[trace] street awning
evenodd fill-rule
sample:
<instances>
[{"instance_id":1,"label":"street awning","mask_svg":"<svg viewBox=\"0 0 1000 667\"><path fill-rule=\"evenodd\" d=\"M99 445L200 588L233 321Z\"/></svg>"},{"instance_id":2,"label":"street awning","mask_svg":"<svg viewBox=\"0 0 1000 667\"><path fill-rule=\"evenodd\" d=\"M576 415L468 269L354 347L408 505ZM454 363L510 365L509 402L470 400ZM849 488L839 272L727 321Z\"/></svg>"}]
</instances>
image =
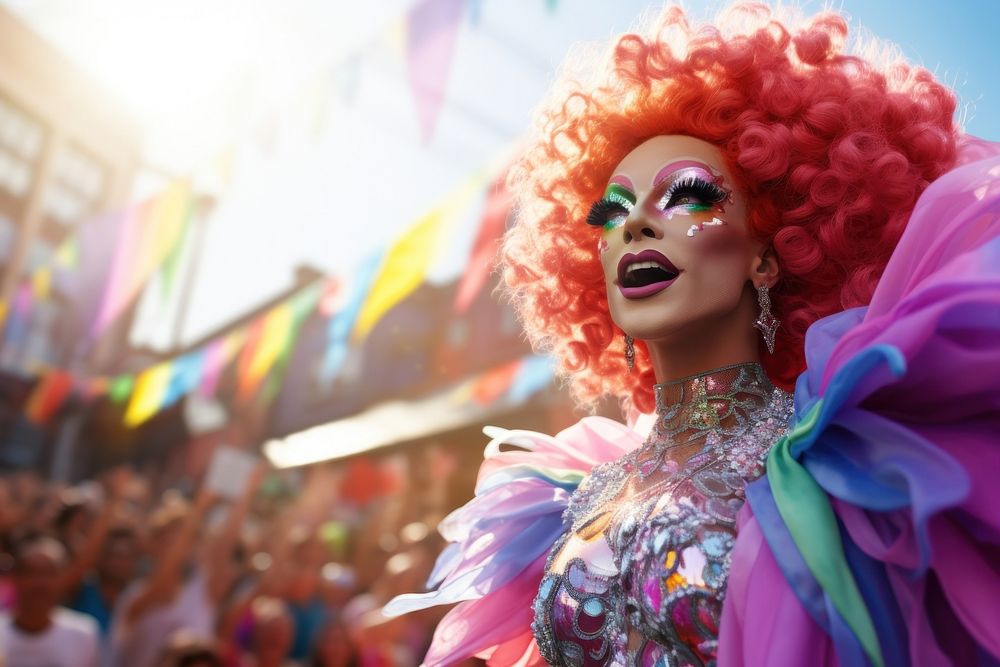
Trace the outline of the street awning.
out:
<instances>
[{"instance_id":1,"label":"street awning","mask_svg":"<svg viewBox=\"0 0 1000 667\"><path fill-rule=\"evenodd\" d=\"M551 383L552 368L548 358L533 356L515 361L474 377L428 397L414 400L395 400L379 404L352 416L312 428L265 443L263 451L274 467L287 468L339 459L477 424L486 425L491 418L517 407Z\"/></svg>"}]
</instances>

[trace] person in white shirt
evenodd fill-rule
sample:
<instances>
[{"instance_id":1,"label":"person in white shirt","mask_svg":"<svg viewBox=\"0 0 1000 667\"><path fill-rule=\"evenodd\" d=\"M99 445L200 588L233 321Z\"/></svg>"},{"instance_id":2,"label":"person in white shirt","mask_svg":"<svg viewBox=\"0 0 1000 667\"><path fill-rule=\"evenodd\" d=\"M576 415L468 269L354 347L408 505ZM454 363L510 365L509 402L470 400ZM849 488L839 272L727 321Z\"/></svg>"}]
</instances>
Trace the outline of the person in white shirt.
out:
<instances>
[{"instance_id":1,"label":"person in white shirt","mask_svg":"<svg viewBox=\"0 0 1000 667\"><path fill-rule=\"evenodd\" d=\"M0 615L0 663L10 667L98 667L98 630L96 622L91 617L57 606L63 591L61 584L63 571L67 565L67 554L61 543L49 536L33 536L22 540L14 547L14 563L12 578L16 594L16 602L12 612Z\"/></svg>"}]
</instances>

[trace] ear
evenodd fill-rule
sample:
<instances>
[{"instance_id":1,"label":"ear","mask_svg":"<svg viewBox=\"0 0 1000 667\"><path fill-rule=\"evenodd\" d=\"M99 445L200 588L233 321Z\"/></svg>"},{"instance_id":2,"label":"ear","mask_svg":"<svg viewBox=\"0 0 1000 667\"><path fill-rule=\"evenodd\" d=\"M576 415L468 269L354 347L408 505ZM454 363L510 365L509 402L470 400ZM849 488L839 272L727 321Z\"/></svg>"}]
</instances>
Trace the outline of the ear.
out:
<instances>
[{"instance_id":1,"label":"ear","mask_svg":"<svg viewBox=\"0 0 1000 667\"><path fill-rule=\"evenodd\" d=\"M772 288L777 282L780 276L780 272L776 255L772 247L764 246L753 259L750 279L756 289L765 284L768 288Z\"/></svg>"}]
</instances>

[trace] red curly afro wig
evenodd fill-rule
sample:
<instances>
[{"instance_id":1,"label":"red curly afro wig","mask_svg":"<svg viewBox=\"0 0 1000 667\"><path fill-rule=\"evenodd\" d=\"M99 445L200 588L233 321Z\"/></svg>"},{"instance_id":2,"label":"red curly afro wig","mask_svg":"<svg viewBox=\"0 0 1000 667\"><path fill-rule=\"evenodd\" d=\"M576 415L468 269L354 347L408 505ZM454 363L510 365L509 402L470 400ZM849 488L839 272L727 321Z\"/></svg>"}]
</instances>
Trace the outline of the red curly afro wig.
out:
<instances>
[{"instance_id":1,"label":"red curly afro wig","mask_svg":"<svg viewBox=\"0 0 1000 667\"><path fill-rule=\"evenodd\" d=\"M781 277L771 295L780 322L774 355L763 354L765 370L777 385L789 388L804 367L804 335L808 326L821 317L868 302L917 199L926 186L955 163L958 130L953 120L956 97L927 71L882 53L885 63L846 54L847 21L829 12L804 21L782 23L765 4L739 4L727 10L714 25L692 26L680 8L667 8L645 33L622 35L585 83L567 73L539 113L536 135L509 177L516 198L518 221L505 236L501 260L509 294L534 345L557 356L579 401L589 404L602 395L618 396L643 411L652 410L654 377L646 347L636 342L636 371L629 374L623 357L623 334L610 318L597 245L600 230L584 224L590 204L600 198L615 166L635 147L653 136L682 133L713 143L721 150L747 200L751 232L775 249Z\"/></svg>"}]
</instances>

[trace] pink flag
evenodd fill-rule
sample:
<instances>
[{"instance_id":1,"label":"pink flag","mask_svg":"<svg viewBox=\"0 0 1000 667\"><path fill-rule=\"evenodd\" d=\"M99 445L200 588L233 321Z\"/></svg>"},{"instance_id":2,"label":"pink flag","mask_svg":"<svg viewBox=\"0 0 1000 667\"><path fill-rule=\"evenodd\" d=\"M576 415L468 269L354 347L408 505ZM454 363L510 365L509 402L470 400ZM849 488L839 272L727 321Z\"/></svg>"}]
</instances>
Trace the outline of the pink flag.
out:
<instances>
[{"instance_id":1,"label":"pink flag","mask_svg":"<svg viewBox=\"0 0 1000 667\"><path fill-rule=\"evenodd\" d=\"M198 389L198 394L203 397L208 398L215 395L223 370L244 344L247 332L243 329L237 329L226 336L215 340L206 347L203 364L201 379Z\"/></svg>"},{"instance_id":2,"label":"pink flag","mask_svg":"<svg viewBox=\"0 0 1000 667\"><path fill-rule=\"evenodd\" d=\"M198 389L199 396L207 397L214 396L222 370L228 360L228 353L226 341L223 337L214 341L206 347L202 376Z\"/></svg>"},{"instance_id":3,"label":"pink flag","mask_svg":"<svg viewBox=\"0 0 1000 667\"><path fill-rule=\"evenodd\" d=\"M506 222L511 206L511 197L505 186L506 172L491 183L483 210L479 231L473 245L469 260L458 287L455 302L455 310L459 313L465 312L479 294L493 269L501 237L506 229Z\"/></svg>"},{"instance_id":4,"label":"pink flag","mask_svg":"<svg viewBox=\"0 0 1000 667\"><path fill-rule=\"evenodd\" d=\"M189 213L190 189L185 183L176 182L171 184L158 196L126 211L117 243L111 273L106 284L99 313L90 333L95 337L133 302L154 272L160 268L176 247L182 237Z\"/></svg>"},{"instance_id":5,"label":"pink flag","mask_svg":"<svg viewBox=\"0 0 1000 667\"><path fill-rule=\"evenodd\" d=\"M412 7L407 16L406 45L410 83L413 90L424 141L428 141L432 135L444 100L447 81L462 15L466 0L421 0Z\"/></svg>"}]
</instances>

